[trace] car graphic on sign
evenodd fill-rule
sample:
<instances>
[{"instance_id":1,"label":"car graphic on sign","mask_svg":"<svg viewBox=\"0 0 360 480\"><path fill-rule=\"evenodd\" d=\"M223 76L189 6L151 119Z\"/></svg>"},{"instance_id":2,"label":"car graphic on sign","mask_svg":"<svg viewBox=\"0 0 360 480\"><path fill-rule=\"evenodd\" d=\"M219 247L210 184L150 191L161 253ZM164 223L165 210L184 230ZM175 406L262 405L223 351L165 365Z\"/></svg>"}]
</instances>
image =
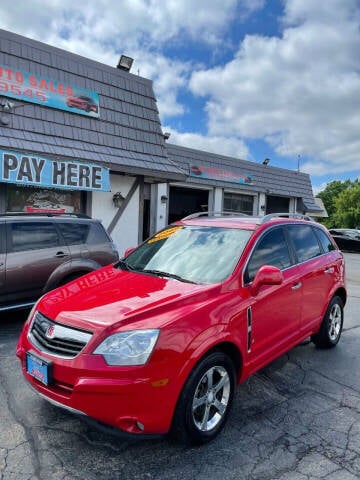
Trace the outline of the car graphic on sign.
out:
<instances>
[{"instance_id":1,"label":"car graphic on sign","mask_svg":"<svg viewBox=\"0 0 360 480\"><path fill-rule=\"evenodd\" d=\"M84 110L87 112L93 112L98 113L98 106L90 97L86 96L71 96L67 98L66 103L68 107L73 108Z\"/></svg>"}]
</instances>

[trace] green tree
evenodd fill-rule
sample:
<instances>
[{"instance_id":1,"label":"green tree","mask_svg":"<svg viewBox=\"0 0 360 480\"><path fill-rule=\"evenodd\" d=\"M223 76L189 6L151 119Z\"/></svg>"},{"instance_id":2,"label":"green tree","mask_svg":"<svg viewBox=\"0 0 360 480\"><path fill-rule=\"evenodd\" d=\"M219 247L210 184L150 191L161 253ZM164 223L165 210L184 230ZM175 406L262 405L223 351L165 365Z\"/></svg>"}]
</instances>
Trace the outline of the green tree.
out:
<instances>
[{"instance_id":1,"label":"green tree","mask_svg":"<svg viewBox=\"0 0 360 480\"><path fill-rule=\"evenodd\" d=\"M336 227L353 228L359 228L360 224L360 184L357 183L343 191L339 194L335 200L335 211L333 215L333 219Z\"/></svg>"},{"instance_id":2,"label":"green tree","mask_svg":"<svg viewBox=\"0 0 360 480\"><path fill-rule=\"evenodd\" d=\"M339 194L345 190L351 185L351 181L347 180L343 182L339 180L335 180L327 184L326 188L317 195L317 197L321 198L327 211L329 217L333 215L336 209L335 205L335 201Z\"/></svg>"},{"instance_id":3,"label":"green tree","mask_svg":"<svg viewBox=\"0 0 360 480\"><path fill-rule=\"evenodd\" d=\"M339 211L336 205L336 201L340 194L345 191L353 187L359 186L359 180L352 181L349 179L344 181L336 180L329 183L323 191L316 195L317 197L321 198L328 214L329 218L320 220L329 228L338 227L346 226L337 224L343 219L341 218L335 218L335 214Z\"/></svg>"}]
</instances>

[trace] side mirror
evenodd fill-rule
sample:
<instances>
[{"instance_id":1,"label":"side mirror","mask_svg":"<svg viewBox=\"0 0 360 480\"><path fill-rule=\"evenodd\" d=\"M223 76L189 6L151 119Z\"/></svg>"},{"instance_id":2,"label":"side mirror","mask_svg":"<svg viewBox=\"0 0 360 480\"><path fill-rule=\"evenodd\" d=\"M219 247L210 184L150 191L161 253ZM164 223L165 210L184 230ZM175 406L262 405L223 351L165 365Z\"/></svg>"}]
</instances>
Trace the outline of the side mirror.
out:
<instances>
[{"instance_id":1,"label":"side mirror","mask_svg":"<svg viewBox=\"0 0 360 480\"><path fill-rule=\"evenodd\" d=\"M279 268L273 266L265 265L260 268L256 274L251 286L251 295L256 296L260 289L264 285L280 285L283 281L283 275Z\"/></svg>"},{"instance_id":2,"label":"side mirror","mask_svg":"<svg viewBox=\"0 0 360 480\"><path fill-rule=\"evenodd\" d=\"M126 249L124 254L124 258L125 258L129 255L134 251L136 247L130 247Z\"/></svg>"}]
</instances>

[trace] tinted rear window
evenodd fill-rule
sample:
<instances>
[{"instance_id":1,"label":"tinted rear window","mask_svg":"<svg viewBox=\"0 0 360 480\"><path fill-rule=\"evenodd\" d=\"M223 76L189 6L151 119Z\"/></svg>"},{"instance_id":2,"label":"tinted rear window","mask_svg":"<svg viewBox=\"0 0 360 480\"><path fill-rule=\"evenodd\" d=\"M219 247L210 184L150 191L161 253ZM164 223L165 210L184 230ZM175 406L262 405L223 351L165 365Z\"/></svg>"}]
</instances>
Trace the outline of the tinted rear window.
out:
<instances>
[{"instance_id":1,"label":"tinted rear window","mask_svg":"<svg viewBox=\"0 0 360 480\"><path fill-rule=\"evenodd\" d=\"M59 221L58 225L67 245L71 245L82 244L87 243L87 240L90 227L89 224L82 223L68 222L60 223Z\"/></svg>"},{"instance_id":2,"label":"tinted rear window","mask_svg":"<svg viewBox=\"0 0 360 480\"><path fill-rule=\"evenodd\" d=\"M325 253L335 250L335 248L333 244L327 234L323 231L316 227L315 232L318 238Z\"/></svg>"},{"instance_id":3,"label":"tinted rear window","mask_svg":"<svg viewBox=\"0 0 360 480\"><path fill-rule=\"evenodd\" d=\"M102 225L98 223L94 223L90 225L90 230L88 238L88 244L92 245L93 244L101 244L108 243L111 241L108 235Z\"/></svg>"},{"instance_id":4,"label":"tinted rear window","mask_svg":"<svg viewBox=\"0 0 360 480\"><path fill-rule=\"evenodd\" d=\"M91 245L108 243L110 240L103 227L99 223L65 222L59 222L58 225L64 238L67 245L86 244Z\"/></svg>"},{"instance_id":5,"label":"tinted rear window","mask_svg":"<svg viewBox=\"0 0 360 480\"><path fill-rule=\"evenodd\" d=\"M309 225L289 225L287 228L291 239L294 246L297 257L299 262L304 262L321 254L320 246L316 236L311 226Z\"/></svg>"},{"instance_id":6,"label":"tinted rear window","mask_svg":"<svg viewBox=\"0 0 360 480\"><path fill-rule=\"evenodd\" d=\"M0 254L5 252L5 225L4 223L0 223Z\"/></svg>"},{"instance_id":7,"label":"tinted rear window","mask_svg":"<svg viewBox=\"0 0 360 480\"><path fill-rule=\"evenodd\" d=\"M50 222L25 222L23 223L10 223L10 243L12 246L12 251L16 252L54 247L59 246L59 238L54 225Z\"/></svg>"}]
</instances>

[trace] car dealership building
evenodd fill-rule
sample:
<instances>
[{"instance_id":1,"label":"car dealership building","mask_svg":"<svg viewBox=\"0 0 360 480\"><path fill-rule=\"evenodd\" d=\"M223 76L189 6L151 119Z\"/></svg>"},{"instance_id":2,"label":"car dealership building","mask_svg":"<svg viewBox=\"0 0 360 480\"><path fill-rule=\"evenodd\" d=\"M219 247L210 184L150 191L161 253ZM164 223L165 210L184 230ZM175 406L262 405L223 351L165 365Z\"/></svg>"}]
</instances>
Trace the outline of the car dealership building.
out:
<instances>
[{"instance_id":1,"label":"car dealership building","mask_svg":"<svg viewBox=\"0 0 360 480\"><path fill-rule=\"evenodd\" d=\"M315 203L309 174L273 167L265 162L256 163L170 144L161 126L152 82L119 67L111 67L0 29L0 213L21 212L67 212L86 213L101 220L119 248L120 254L129 246L134 246L166 224L196 211L232 211L258 215L277 212L321 213Z\"/></svg>"}]
</instances>

